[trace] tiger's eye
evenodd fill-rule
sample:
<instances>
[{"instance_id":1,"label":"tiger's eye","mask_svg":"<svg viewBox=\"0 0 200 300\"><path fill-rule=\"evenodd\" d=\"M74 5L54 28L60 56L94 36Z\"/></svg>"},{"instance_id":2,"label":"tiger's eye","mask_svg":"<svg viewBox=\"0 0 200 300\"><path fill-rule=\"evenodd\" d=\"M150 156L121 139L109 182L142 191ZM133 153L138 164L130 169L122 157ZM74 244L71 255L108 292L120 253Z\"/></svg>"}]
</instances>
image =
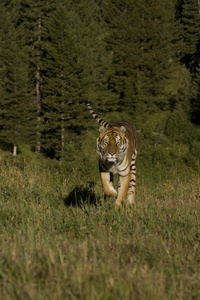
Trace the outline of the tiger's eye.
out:
<instances>
[{"instance_id":1,"label":"tiger's eye","mask_svg":"<svg viewBox=\"0 0 200 300\"><path fill-rule=\"evenodd\" d=\"M121 142L121 138L117 137L116 140L116 145L119 145Z\"/></svg>"}]
</instances>

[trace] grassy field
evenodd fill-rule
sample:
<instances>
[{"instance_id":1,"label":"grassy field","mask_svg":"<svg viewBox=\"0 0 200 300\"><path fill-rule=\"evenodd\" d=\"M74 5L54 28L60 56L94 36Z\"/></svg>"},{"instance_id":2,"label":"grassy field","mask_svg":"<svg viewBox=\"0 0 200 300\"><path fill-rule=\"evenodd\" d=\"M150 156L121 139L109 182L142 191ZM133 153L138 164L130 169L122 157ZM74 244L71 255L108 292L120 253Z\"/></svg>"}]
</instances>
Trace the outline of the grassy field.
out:
<instances>
[{"instance_id":1,"label":"grassy field","mask_svg":"<svg viewBox=\"0 0 200 300\"><path fill-rule=\"evenodd\" d=\"M0 299L38 299L103 299L139 299L144 300L153 299L200 299L200 194L199 175L186 170L185 174L181 174L175 169L167 174L161 167L153 172L138 171L136 202L134 206L114 209L114 198L104 202L99 202L101 190L98 174L91 176L96 185L81 177L78 170L74 170L71 174L66 175L51 168L44 161L31 158L14 159L1 153L0 184Z\"/></svg>"}]
</instances>

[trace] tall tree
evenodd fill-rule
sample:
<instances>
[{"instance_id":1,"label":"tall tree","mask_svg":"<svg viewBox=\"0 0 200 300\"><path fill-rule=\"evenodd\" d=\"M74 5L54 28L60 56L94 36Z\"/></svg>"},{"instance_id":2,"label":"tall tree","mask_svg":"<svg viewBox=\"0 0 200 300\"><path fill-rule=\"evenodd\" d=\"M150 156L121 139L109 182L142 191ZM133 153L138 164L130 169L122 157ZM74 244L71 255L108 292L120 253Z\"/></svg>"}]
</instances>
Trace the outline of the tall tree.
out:
<instances>
[{"instance_id":1,"label":"tall tree","mask_svg":"<svg viewBox=\"0 0 200 300\"><path fill-rule=\"evenodd\" d=\"M108 49L107 45L107 41L109 33L105 25L105 22L102 16L101 11L102 10L101 5L98 1L89 0L85 0L80 3L80 1L76 1L75 8L78 15L81 21L81 25L83 29L82 36L82 41L83 45L82 50L83 76L82 84L84 85L83 93L83 97L94 103L96 108L104 111L104 112L112 110L117 98L117 94L113 93L109 85L110 79L113 75L114 69L112 65L113 53Z\"/></svg>"},{"instance_id":2,"label":"tall tree","mask_svg":"<svg viewBox=\"0 0 200 300\"><path fill-rule=\"evenodd\" d=\"M42 120L42 96L41 92L42 76L42 65L43 49L42 45L44 40L43 34L44 30L44 24L46 19L51 11L53 11L56 5L55 1L43 1L35 0L37 1L27 0L21 0L20 18L20 22L24 29L25 35L25 46L28 50L29 56L29 69L31 81L35 92L37 119L36 132L37 136L36 151L38 154L41 150L41 142Z\"/></svg>"},{"instance_id":3,"label":"tall tree","mask_svg":"<svg viewBox=\"0 0 200 300\"><path fill-rule=\"evenodd\" d=\"M194 73L198 64L199 59L200 55L199 46L200 48L200 2L197 0L184 0L182 4L181 11L181 19L183 26L183 43L184 41L183 48L184 55L182 60L190 70L193 74Z\"/></svg>"},{"instance_id":4,"label":"tall tree","mask_svg":"<svg viewBox=\"0 0 200 300\"><path fill-rule=\"evenodd\" d=\"M119 105L136 116L143 115L146 119L145 110L147 114L161 110L165 110L169 108L169 104L167 92L165 88L172 73L175 62L173 60L174 53L172 45L173 35L173 16L171 7L169 1L135 1L129 0L123 1L104 1L104 5L103 12L106 23L107 22L112 38L108 40L110 48L113 52L113 64L115 68L115 75L112 81L114 90L119 94L120 100Z\"/></svg>"},{"instance_id":5,"label":"tall tree","mask_svg":"<svg viewBox=\"0 0 200 300\"><path fill-rule=\"evenodd\" d=\"M0 132L5 141L14 144L14 152L16 152L16 147L18 144L26 142L31 143L35 140L34 127L34 121L35 117L34 106L32 91L29 84L29 80L28 59L26 50L23 46L24 38L24 32L22 27L18 25L20 5L16 5L14 1L7 1L5 4L1 3L1 27L0 60L1 94L1 132Z\"/></svg>"},{"instance_id":6,"label":"tall tree","mask_svg":"<svg viewBox=\"0 0 200 300\"><path fill-rule=\"evenodd\" d=\"M81 51L81 34L82 28L78 17L72 7L69 1L66 5L58 4L56 9L46 25L46 41L44 45L45 56L44 60L43 93L43 105L45 124L43 132L43 148L51 152L57 157L63 157L67 137L67 128L71 126L71 120L77 117L77 114L81 111L78 104L79 96L81 89L80 81L81 65L80 55Z\"/></svg>"},{"instance_id":7,"label":"tall tree","mask_svg":"<svg viewBox=\"0 0 200 300\"><path fill-rule=\"evenodd\" d=\"M99 103L103 109L111 103L113 97L108 87L108 78L111 72L111 65L110 53L106 52L105 31L99 17L99 6L92 0L86 0L82 2L68 1L67 3L59 2L55 11L47 25L45 49L43 92L44 99L43 103L45 112L45 127L43 137L44 148L57 157L63 157L67 154L65 150L67 140L73 141L76 137L74 133L79 134L82 126L87 123L83 120L80 103L85 99L89 99L97 108Z\"/></svg>"},{"instance_id":8,"label":"tall tree","mask_svg":"<svg viewBox=\"0 0 200 300\"><path fill-rule=\"evenodd\" d=\"M179 6L177 7L178 15L181 21L183 29L182 32L182 52L183 52L181 61L183 62L190 72L191 76L190 103L191 109L191 119L195 124L200 124L199 112L200 110L200 102L199 98L200 92L199 66L200 62L200 0L183 0L179 2Z\"/></svg>"}]
</instances>

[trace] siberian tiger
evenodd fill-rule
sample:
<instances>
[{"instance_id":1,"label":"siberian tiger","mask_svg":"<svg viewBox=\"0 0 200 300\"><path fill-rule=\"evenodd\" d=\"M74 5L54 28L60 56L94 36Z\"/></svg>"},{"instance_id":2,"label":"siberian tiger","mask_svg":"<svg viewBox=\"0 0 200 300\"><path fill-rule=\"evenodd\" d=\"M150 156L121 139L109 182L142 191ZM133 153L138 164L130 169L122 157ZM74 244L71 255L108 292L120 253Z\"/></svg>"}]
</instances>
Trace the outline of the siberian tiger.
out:
<instances>
[{"instance_id":1,"label":"siberian tiger","mask_svg":"<svg viewBox=\"0 0 200 300\"><path fill-rule=\"evenodd\" d=\"M105 121L100 118L93 110L89 102L85 102L92 117L97 121L100 126L100 134L97 140L97 150L99 154L99 168L104 194L104 199L108 196L116 197L118 195L116 202L117 207L122 201L126 201L131 204L134 203L135 194L136 178L136 159L137 151L136 130L135 126L131 123L127 121L119 121L112 125ZM114 189L113 184L113 174L119 174L118 192Z\"/></svg>"}]
</instances>

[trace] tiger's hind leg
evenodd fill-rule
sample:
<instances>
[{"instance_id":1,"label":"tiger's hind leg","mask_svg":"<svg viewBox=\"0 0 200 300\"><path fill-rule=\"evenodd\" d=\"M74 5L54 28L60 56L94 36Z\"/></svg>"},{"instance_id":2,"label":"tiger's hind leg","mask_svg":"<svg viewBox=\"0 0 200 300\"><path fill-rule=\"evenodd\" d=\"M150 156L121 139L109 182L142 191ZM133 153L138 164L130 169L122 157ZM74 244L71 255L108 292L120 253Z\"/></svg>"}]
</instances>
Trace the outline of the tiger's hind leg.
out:
<instances>
[{"instance_id":1,"label":"tiger's hind leg","mask_svg":"<svg viewBox=\"0 0 200 300\"><path fill-rule=\"evenodd\" d=\"M108 172L100 172L100 175L102 183L104 194L104 199L106 199L106 196L116 197L117 195L117 191L114 189L113 184L113 174Z\"/></svg>"},{"instance_id":2,"label":"tiger's hind leg","mask_svg":"<svg viewBox=\"0 0 200 300\"><path fill-rule=\"evenodd\" d=\"M132 157L130 170L131 174L129 186L127 194L127 202L130 204L134 204L135 202L135 195L136 179L136 160L137 152L135 151Z\"/></svg>"}]
</instances>

